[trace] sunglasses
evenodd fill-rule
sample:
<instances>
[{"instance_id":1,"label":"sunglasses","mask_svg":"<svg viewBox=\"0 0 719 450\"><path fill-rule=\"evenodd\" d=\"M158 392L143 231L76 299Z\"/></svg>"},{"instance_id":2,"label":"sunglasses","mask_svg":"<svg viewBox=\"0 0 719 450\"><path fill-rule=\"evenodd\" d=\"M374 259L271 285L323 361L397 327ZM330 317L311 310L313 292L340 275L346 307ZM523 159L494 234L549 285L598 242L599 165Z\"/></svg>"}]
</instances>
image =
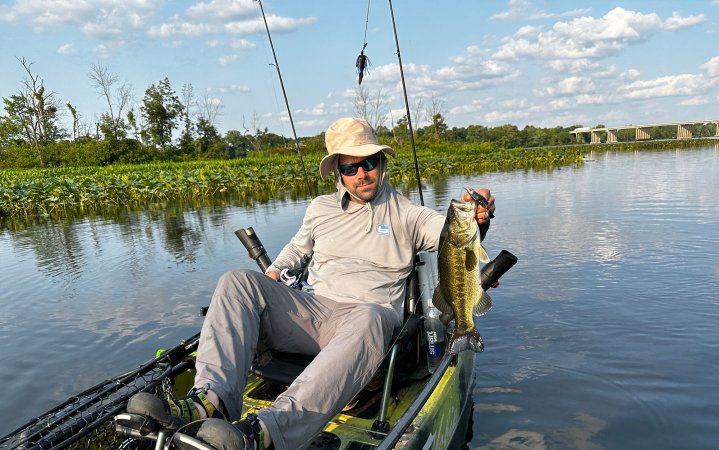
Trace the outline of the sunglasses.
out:
<instances>
[{"instance_id":1,"label":"sunglasses","mask_svg":"<svg viewBox=\"0 0 719 450\"><path fill-rule=\"evenodd\" d=\"M380 154L376 154L356 163L344 164L340 164L338 167L341 174L347 176L353 176L357 174L359 166L366 172L373 171L378 164L380 159Z\"/></svg>"}]
</instances>

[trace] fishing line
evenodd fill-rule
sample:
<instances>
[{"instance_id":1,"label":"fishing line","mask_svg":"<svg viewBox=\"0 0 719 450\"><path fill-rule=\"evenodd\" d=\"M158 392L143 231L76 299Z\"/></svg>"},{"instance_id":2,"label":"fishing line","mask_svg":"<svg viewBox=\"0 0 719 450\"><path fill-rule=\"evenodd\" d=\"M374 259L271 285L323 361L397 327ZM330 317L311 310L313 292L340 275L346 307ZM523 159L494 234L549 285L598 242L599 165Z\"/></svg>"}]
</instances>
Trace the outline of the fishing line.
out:
<instances>
[{"instance_id":1,"label":"fishing line","mask_svg":"<svg viewBox=\"0 0 719 450\"><path fill-rule=\"evenodd\" d=\"M278 117L277 125L281 131L280 137L282 138L282 143L286 148L288 145L288 140L286 136L288 133L287 123L282 120L280 103L276 84L271 80L274 80L273 70L270 68L275 66L274 62L271 61L270 52L266 42L263 38L261 41L266 63L268 74L267 80L269 85L269 89L272 91L275 107L275 113ZM258 16L261 14L258 6L257 8ZM259 130L252 130L255 132Z\"/></svg>"},{"instance_id":2,"label":"fishing line","mask_svg":"<svg viewBox=\"0 0 719 450\"><path fill-rule=\"evenodd\" d=\"M361 85L364 75L365 70L368 74L368 68L371 63L368 57L364 53L365 50L368 44L367 39L367 34L369 17L369 13L371 0L368 0L368 4L367 9L364 36L363 46L360 55L356 58L355 65L357 69L358 75L358 85Z\"/></svg>"},{"instance_id":3,"label":"fishing line","mask_svg":"<svg viewBox=\"0 0 719 450\"><path fill-rule=\"evenodd\" d=\"M265 27L272 52L285 103L293 134L296 150L301 166L307 191L312 200L312 192L310 187L309 180L301 152L291 111L287 97L279 64L274 47L269 28L262 4L262 0L256 0L259 5Z\"/></svg>"},{"instance_id":4,"label":"fishing line","mask_svg":"<svg viewBox=\"0 0 719 450\"><path fill-rule=\"evenodd\" d=\"M424 206L424 204L420 174L414 137L413 128L411 120L407 91L401 58L398 38L392 2L392 0L389 0L389 4L391 15L398 60L399 67L404 96L408 126L414 160L415 169L419 196L421 206Z\"/></svg>"}]
</instances>

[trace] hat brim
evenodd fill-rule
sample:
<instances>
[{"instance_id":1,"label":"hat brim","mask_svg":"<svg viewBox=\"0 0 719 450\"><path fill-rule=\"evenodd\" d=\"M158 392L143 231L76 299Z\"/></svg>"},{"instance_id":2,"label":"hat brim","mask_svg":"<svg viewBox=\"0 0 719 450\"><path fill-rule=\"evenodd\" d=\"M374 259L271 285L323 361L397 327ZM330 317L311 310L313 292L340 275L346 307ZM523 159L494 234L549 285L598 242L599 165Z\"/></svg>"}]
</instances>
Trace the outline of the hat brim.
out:
<instances>
[{"instance_id":1,"label":"hat brim","mask_svg":"<svg viewBox=\"0 0 719 450\"><path fill-rule=\"evenodd\" d=\"M341 148L338 152L325 156L320 163L320 175L323 180L329 173L332 173L337 164L338 159L341 154L352 156L361 157L370 156L381 151L393 157L396 157L396 153L391 147L380 144L365 144L354 146Z\"/></svg>"}]
</instances>

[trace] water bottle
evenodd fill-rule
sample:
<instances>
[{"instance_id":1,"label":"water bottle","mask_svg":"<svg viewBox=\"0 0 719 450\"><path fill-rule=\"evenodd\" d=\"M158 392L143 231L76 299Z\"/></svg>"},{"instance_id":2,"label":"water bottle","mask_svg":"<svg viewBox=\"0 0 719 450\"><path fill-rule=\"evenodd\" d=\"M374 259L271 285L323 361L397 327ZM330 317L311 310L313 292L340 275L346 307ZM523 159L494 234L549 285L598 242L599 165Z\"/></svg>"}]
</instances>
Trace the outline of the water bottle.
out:
<instances>
[{"instance_id":1,"label":"water bottle","mask_svg":"<svg viewBox=\"0 0 719 450\"><path fill-rule=\"evenodd\" d=\"M440 312L435 306L429 306L425 311L425 320L424 324L427 347L427 366L430 373L434 373L439 365L445 350L445 327L439 319Z\"/></svg>"},{"instance_id":2,"label":"water bottle","mask_svg":"<svg viewBox=\"0 0 719 450\"><path fill-rule=\"evenodd\" d=\"M422 305L425 318L424 327L426 344L427 364L428 369L432 374L436 370L442 358L445 348L445 327L439 319L441 313L432 303L432 297L434 290L438 283L437 256L436 252L422 252L418 253L419 261L417 268L420 290L420 298Z\"/></svg>"}]
</instances>

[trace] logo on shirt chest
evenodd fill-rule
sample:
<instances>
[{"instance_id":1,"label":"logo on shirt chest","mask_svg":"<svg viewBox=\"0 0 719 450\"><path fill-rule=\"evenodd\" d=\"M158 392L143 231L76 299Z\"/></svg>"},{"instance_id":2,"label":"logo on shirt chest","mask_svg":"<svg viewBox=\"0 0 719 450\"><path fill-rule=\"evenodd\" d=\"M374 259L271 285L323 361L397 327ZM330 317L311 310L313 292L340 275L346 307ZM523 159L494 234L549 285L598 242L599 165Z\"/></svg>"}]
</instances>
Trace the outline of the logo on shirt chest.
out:
<instances>
[{"instance_id":1,"label":"logo on shirt chest","mask_svg":"<svg viewBox=\"0 0 719 450\"><path fill-rule=\"evenodd\" d=\"M380 235L389 235L391 230L390 225L386 224L378 224L377 227L377 234Z\"/></svg>"}]
</instances>

